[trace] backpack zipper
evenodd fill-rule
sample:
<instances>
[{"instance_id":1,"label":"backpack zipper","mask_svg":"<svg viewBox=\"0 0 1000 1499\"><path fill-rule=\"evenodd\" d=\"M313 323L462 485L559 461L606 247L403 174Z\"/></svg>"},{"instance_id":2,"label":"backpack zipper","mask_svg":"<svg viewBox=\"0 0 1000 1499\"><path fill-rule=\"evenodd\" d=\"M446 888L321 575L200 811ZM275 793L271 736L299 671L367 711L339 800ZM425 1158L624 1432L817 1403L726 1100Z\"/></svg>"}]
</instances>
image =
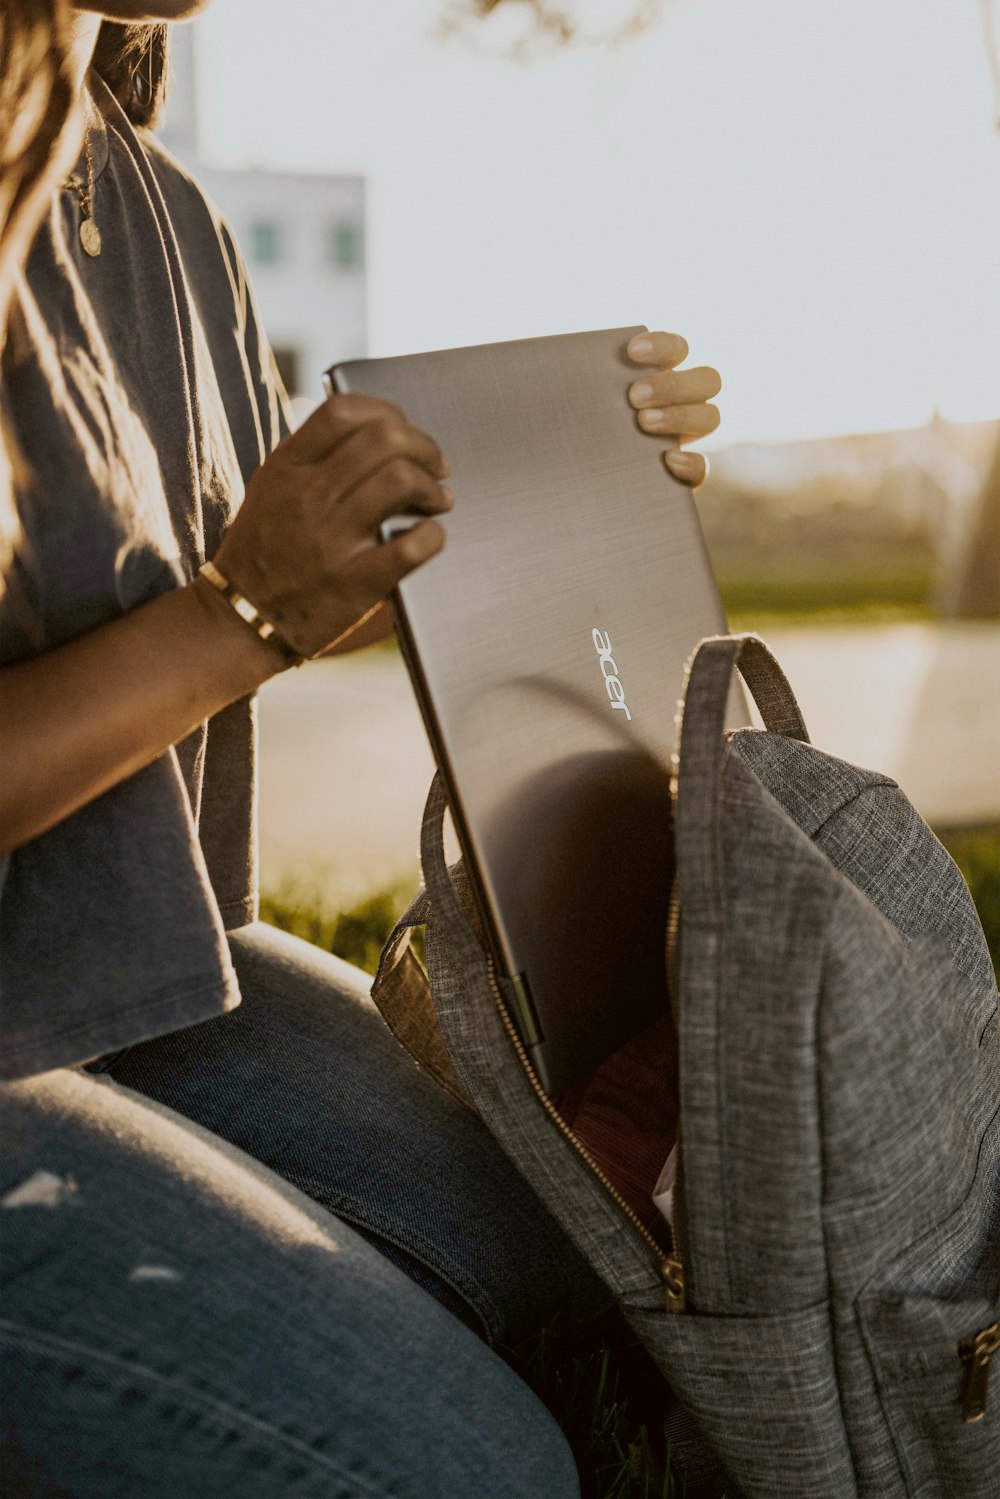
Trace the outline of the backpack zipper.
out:
<instances>
[{"instance_id":1,"label":"backpack zipper","mask_svg":"<svg viewBox=\"0 0 1000 1499\"><path fill-rule=\"evenodd\" d=\"M1000 1350L1000 1322L996 1322L958 1345L959 1357L969 1365L965 1378L962 1399L963 1421L969 1424L983 1420L985 1415L991 1357Z\"/></svg>"},{"instance_id":2,"label":"backpack zipper","mask_svg":"<svg viewBox=\"0 0 1000 1499\"><path fill-rule=\"evenodd\" d=\"M501 1021L535 1094L548 1116L588 1166L643 1240L655 1252L659 1271L664 1283L665 1310L671 1313L683 1313L687 1307L684 1270L676 1251L666 1257L658 1244L560 1115L537 1079L520 1037L509 1014L498 983L493 958L489 954L486 958L487 978Z\"/></svg>"}]
</instances>

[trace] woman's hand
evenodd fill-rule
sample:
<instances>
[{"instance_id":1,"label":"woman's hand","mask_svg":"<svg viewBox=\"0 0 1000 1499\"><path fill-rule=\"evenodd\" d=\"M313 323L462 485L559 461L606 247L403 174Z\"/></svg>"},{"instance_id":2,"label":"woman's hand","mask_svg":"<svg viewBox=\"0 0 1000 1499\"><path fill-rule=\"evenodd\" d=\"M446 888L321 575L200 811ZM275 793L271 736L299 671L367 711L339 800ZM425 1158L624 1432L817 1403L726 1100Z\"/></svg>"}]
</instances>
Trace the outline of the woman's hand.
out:
<instances>
[{"instance_id":1,"label":"woman's hand","mask_svg":"<svg viewBox=\"0 0 1000 1499\"><path fill-rule=\"evenodd\" d=\"M0 672L3 692L3 776L0 780L0 853L33 839L178 743L202 720L251 692L289 663L272 641L262 640L209 584L199 578L65 644ZM382 401L354 395L333 397L277 448L248 485L247 497L215 557L231 583L272 620L301 655L314 655L364 617L406 574L440 549L444 532L431 518L386 544L377 540L380 521L409 510L429 517L451 508L451 497L438 481L448 469L435 443Z\"/></svg>"},{"instance_id":2,"label":"woman's hand","mask_svg":"<svg viewBox=\"0 0 1000 1499\"><path fill-rule=\"evenodd\" d=\"M411 424L396 407L368 395L331 395L296 432L284 440L251 479L245 499L213 560L221 571L302 656L315 656L346 634L394 589L401 579L440 550L445 532L431 517L451 509L452 495L441 483L449 468L435 441ZM428 517L388 542L379 540L379 526L389 518L406 512Z\"/></svg>"},{"instance_id":3,"label":"woman's hand","mask_svg":"<svg viewBox=\"0 0 1000 1499\"><path fill-rule=\"evenodd\" d=\"M708 435L718 427L721 413L711 400L723 388L719 373L708 366L679 371L677 367L688 355L688 343L679 335L659 332L636 334L628 344L628 356L634 363L651 367L629 387L629 401L638 413L638 423L643 431L660 438L672 438L680 445ZM681 446L673 446L664 453L665 464L674 477L694 489L707 477L708 463L702 454L685 452Z\"/></svg>"}]
</instances>

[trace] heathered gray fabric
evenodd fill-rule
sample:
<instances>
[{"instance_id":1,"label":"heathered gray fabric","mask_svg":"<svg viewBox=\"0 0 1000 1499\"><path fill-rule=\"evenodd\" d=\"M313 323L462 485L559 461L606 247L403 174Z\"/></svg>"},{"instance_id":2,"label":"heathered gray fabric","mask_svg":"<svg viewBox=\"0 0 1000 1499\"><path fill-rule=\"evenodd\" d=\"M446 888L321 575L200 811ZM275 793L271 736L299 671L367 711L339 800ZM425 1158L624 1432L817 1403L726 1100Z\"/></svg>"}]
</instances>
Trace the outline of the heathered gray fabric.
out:
<instances>
[{"instance_id":1,"label":"heathered gray fabric","mask_svg":"<svg viewBox=\"0 0 1000 1499\"><path fill-rule=\"evenodd\" d=\"M285 429L279 389L232 236L200 191L148 134L135 132L108 92L96 86L108 122L89 133L95 175L94 216L104 239L100 257L87 258L78 241L80 209L75 192L61 191L31 253L21 311L12 324L3 370L2 408L27 462L17 497L24 538L0 620L0 658L5 666L55 647L186 581L218 543L250 477ZM16 852L0 866L0 981L3 999L2 1077L15 1077L74 1062L203 1019L239 1002L223 932L255 917L254 706L248 699L223 711L151 766Z\"/></svg>"},{"instance_id":2,"label":"heathered gray fabric","mask_svg":"<svg viewBox=\"0 0 1000 1499\"><path fill-rule=\"evenodd\" d=\"M1000 1490L1000 1374L984 1421L966 1425L960 1411L965 1368L958 1345L1000 1319L1000 1068L996 985L978 918L958 870L891 779L844 764L809 746L790 689L760 641L744 637L703 642L693 661L684 704L678 771L676 850L680 896L680 950L675 1001L680 1042L680 1172L675 1194L677 1247L686 1272L687 1310L670 1315L657 1288L657 1254L636 1233L542 1108L508 1040L486 980L484 956L458 903L464 872L445 869L440 834L445 798L436 782L427 805L422 853L427 891L399 926L426 920L429 980L440 1029L460 1084L513 1159L596 1267L726 1468L731 1488L754 1499L995 1499ZM769 730L722 734L729 679L743 654Z\"/></svg>"},{"instance_id":3,"label":"heathered gray fabric","mask_svg":"<svg viewBox=\"0 0 1000 1499\"><path fill-rule=\"evenodd\" d=\"M427 956L437 1020L461 1087L502 1145L583 1249L593 1265L614 1290L640 1306L655 1308L663 1304L663 1285L657 1255L634 1230L602 1188L595 1192L595 1177L574 1148L541 1110L525 1071L512 1050L487 981L484 952L473 933L443 858L443 819L447 800L437 778L429 795L420 853L434 915L427 928ZM470 904L464 871L457 871L458 890Z\"/></svg>"}]
</instances>

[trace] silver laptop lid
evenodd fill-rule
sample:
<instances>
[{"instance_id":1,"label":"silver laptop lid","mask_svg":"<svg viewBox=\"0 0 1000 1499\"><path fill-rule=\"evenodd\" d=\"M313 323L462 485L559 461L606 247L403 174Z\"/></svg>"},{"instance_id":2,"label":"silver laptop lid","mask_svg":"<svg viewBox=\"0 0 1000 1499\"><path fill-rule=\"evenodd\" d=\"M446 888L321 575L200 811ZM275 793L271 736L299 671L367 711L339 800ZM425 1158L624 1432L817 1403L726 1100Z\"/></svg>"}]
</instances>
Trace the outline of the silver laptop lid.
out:
<instances>
[{"instance_id":1,"label":"silver laptop lid","mask_svg":"<svg viewBox=\"0 0 1000 1499\"><path fill-rule=\"evenodd\" d=\"M636 327L341 364L329 373L336 390L367 392L393 402L436 439L449 459L456 507L443 519L448 541L442 553L402 583L393 601L400 639L496 957L512 984L514 1018L544 1086L554 1096L667 1009L664 949L671 873L669 775L685 662L697 640L726 626L690 492L671 478L662 463L663 444L639 431L625 393L636 372L624 350Z\"/></svg>"}]
</instances>

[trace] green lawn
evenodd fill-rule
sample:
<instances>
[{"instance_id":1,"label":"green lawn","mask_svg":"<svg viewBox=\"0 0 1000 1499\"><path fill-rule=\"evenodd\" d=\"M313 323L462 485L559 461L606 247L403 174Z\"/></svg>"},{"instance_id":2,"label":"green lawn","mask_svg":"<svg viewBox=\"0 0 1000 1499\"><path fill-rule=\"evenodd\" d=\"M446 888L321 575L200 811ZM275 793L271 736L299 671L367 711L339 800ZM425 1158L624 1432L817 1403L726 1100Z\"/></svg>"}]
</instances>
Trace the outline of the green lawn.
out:
<instances>
[{"instance_id":1,"label":"green lawn","mask_svg":"<svg viewBox=\"0 0 1000 1499\"><path fill-rule=\"evenodd\" d=\"M935 619L933 574L923 563L891 570L875 565L864 567L856 563L796 566L779 558L769 565L761 564L752 572L717 567L719 588L729 618L769 619L786 626L827 625L838 623L893 623Z\"/></svg>"},{"instance_id":2,"label":"green lawn","mask_svg":"<svg viewBox=\"0 0 1000 1499\"><path fill-rule=\"evenodd\" d=\"M320 881L314 886L298 881L287 881L261 894L260 918L271 925L292 933L374 975L382 946L415 890L403 882L377 889L341 909L335 909L323 894Z\"/></svg>"}]
</instances>

